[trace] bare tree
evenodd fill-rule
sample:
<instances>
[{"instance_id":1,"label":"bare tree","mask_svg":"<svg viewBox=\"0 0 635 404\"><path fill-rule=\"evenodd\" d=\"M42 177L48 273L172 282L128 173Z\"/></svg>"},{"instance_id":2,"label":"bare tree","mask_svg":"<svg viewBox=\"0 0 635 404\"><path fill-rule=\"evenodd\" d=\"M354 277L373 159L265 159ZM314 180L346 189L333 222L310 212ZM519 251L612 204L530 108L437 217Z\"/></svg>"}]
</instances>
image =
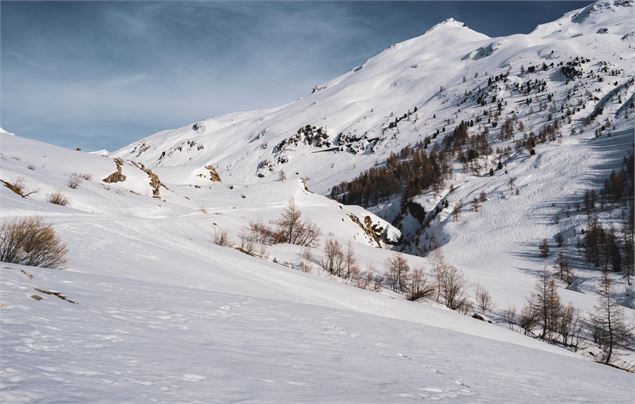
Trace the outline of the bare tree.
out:
<instances>
[{"instance_id":1,"label":"bare tree","mask_svg":"<svg viewBox=\"0 0 635 404\"><path fill-rule=\"evenodd\" d=\"M518 315L515 307L511 306L506 309L502 311L501 316L504 322L505 321L508 325L508 327L512 330L514 330L514 326L517 324L518 320Z\"/></svg>"},{"instance_id":2,"label":"bare tree","mask_svg":"<svg viewBox=\"0 0 635 404\"><path fill-rule=\"evenodd\" d=\"M292 198L288 203L287 207L284 208L281 214L281 218L276 222L284 236L285 241L289 243L294 244L293 242L297 236L298 229L301 224L301 212L296 207L295 202Z\"/></svg>"},{"instance_id":3,"label":"bare tree","mask_svg":"<svg viewBox=\"0 0 635 404\"><path fill-rule=\"evenodd\" d=\"M344 265L343 272L340 276L346 279L352 279L356 278L360 270L357 263L354 253L353 246L350 240L347 245L346 253L344 259Z\"/></svg>"},{"instance_id":4,"label":"bare tree","mask_svg":"<svg viewBox=\"0 0 635 404\"><path fill-rule=\"evenodd\" d=\"M462 203L458 202L454 205L452 212L453 219L455 222L458 221L460 213L461 204Z\"/></svg>"},{"instance_id":5,"label":"bare tree","mask_svg":"<svg viewBox=\"0 0 635 404\"><path fill-rule=\"evenodd\" d=\"M478 283L475 292L475 296L476 304L479 310L484 314L486 314L494 309L495 306L492 300L491 296L488 291L479 284Z\"/></svg>"},{"instance_id":6,"label":"bare tree","mask_svg":"<svg viewBox=\"0 0 635 404\"><path fill-rule=\"evenodd\" d=\"M435 286L427 279L422 269L416 269L412 271L411 278L411 282L409 294L408 299L413 301L422 298L430 298L435 296L436 290Z\"/></svg>"},{"instance_id":7,"label":"bare tree","mask_svg":"<svg viewBox=\"0 0 635 404\"><path fill-rule=\"evenodd\" d=\"M472 208L474 212L478 212L480 205L480 204L479 200L475 197L472 201Z\"/></svg>"},{"instance_id":8,"label":"bare tree","mask_svg":"<svg viewBox=\"0 0 635 404\"><path fill-rule=\"evenodd\" d=\"M440 278L440 286L442 302L450 309L465 313L470 309L471 304L466 294L466 282L461 272L456 268L450 265L448 265L443 272Z\"/></svg>"},{"instance_id":9,"label":"bare tree","mask_svg":"<svg viewBox=\"0 0 635 404\"><path fill-rule=\"evenodd\" d=\"M557 328L558 333L562 339L561 341L564 346L572 346L577 349L582 329L582 318L579 310L570 304L562 307L560 311L560 315L558 319Z\"/></svg>"},{"instance_id":10,"label":"bare tree","mask_svg":"<svg viewBox=\"0 0 635 404\"><path fill-rule=\"evenodd\" d=\"M315 246L318 241L321 232L317 225L308 220L301 220L302 215L295 205L294 200L290 200L287 207L283 209L280 219L275 222L278 226L279 230L279 238L288 243L293 244L310 247Z\"/></svg>"},{"instance_id":11,"label":"bare tree","mask_svg":"<svg viewBox=\"0 0 635 404\"><path fill-rule=\"evenodd\" d=\"M544 268L539 279L536 284L531 294L527 300L529 309L541 324L542 328L539 337L542 339L549 339L551 332L556 330L560 309L560 302L556 284L552 276L546 268Z\"/></svg>"},{"instance_id":12,"label":"bare tree","mask_svg":"<svg viewBox=\"0 0 635 404\"><path fill-rule=\"evenodd\" d=\"M407 292L410 285L410 269L408 264L404 257L400 254L396 254L386 261L386 279L391 289L398 292Z\"/></svg>"},{"instance_id":13,"label":"bare tree","mask_svg":"<svg viewBox=\"0 0 635 404\"><path fill-rule=\"evenodd\" d=\"M614 299L613 281L610 277L608 271L604 270L600 284L598 302L595 308L595 312L591 318L593 329L593 337L603 351L600 361L609 365L614 357L614 348L621 348L632 349L634 345L633 336L633 329L625 323L623 308Z\"/></svg>"},{"instance_id":14,"label":"bare tree","mask_svg":"<svg viewBox=\"0 0 635 404\"><path fill-rule=\"evenodd\" d=\"M518 320L518 324L524 331L525 335L529 334L533 334L534 328L538 326L540 322L539 319L538 312L534 310L529 306L525 306L521 311Z\"/></svg>"},{"instance_id":15,"label":"bare tree","mask_svg":"<svg viewBox=\"0 0 635 404\"><path fill-rule=\"evenodd\" d=\"M559 253L556 262L556 269L559 279L566 283L567 285L571 285L574 280L574 276L570 266L566 258L563 253Z\"/></svg>"},{"instance_id":16,"label":"bare tree","mask_svg":"<svg viewBox=\"0 0 635 404\"><path fill-rule=\"evenodd\" d=\"M465 280L462 273L456 268L445 261L440 248L435 251L433 259L433 272L435 277L436 293L436 300L442 303L452 310L456 310L465 313L470 309L471 303L466 294L467 289Z\"/></svg>"},{"instance_id":17,"label":"bare tree","mask_svg":"<svg viewBox=\"0 0 635 404\"><path fill-rule=\"evenodd\" d=\"M550 249L549 243L547 239L543 239L539 245L538 247L540 252L540 256L542 257L546 257L549 255Z\"/></svg>"},{"instance_id":18,"label":"bare tree","mask_svg":"<svg viewBox=\"0 0 635 404\"><path fill-rule=\"evenodd\" d=\"M345 259L344 254L342 250L341 245L338 241L333 239L330 239L325 242L324 249L324 256L320 259L319 264L322 268L331 274L338 276L340 276L345 266Z\"/></svg>"}]
</instances>

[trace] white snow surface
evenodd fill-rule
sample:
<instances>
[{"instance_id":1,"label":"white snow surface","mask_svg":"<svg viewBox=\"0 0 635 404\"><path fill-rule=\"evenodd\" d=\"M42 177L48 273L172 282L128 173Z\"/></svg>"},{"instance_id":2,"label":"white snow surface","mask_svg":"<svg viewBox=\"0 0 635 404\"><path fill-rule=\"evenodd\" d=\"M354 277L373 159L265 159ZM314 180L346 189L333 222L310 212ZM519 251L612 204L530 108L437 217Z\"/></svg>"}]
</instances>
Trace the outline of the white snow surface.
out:
<instances>
[{"instance_id":1,"label":"white snow surface","mask_svg":"<svg viewBox=\"0 0 635 404\"><path fill-rule=\"evenodd\" d=\"M456 106L462 95L491 77L516 67L586 56L593 65L607 59L621 76L593 84L601 100L619 84L617 92L606 98L603 116L614 120L608 136L593 137L594 126L580 130L580 121L594 109L586 104L561 131L566 135L554 142L538 145L535 157L516 152L506 163L507 174L475 174L456 169L451 182L455 189L416 197L428 212L443 197L453 205L485 192L488 199L477 213L464 206L459 221L451 221L450 208L442 211L418 244L424 247L431 233L442 245L447 261L461 269L472 285L479 283L489 290L500 311L508 306L523 307L540 269L554 261L537 258L536 241L583 227L582 218L574 216L554 225L553 216L582 189L595 187L619 163L633 141L633 123L620 110L635 90L628 82L633 75L633 9L631 0L601 1L537 28L530 34L491 39L452 19L439 24L421 36L392 46L360 67L316 88L313 94L280 108L225 115L174 130L160 132L113 153L84 153L29 140L0 129L0 180L23 182L28 196L23 198L0 185L0 221L36 215L53 225L70 250L65 270L51 270L0 263L0 402L404 402L430 400L449 402L631 402L635 379L632 373L593 363L585 346L578 354L451 311L430 302L410 302L395 293L360 290L313 267L308 274L299 270L303 248L287 245L268 246L256 258L212 243L214 229L228 231L234 242L249 223L274 221L290 199L322 229L321 242L329 238L352 244L361 267L383 271L384 262L394 254L385 240L377 244L352 217L363 223L366 215L394 242L401 234L377 213L390 217L395 204L366 209L342 205L321 195L337 182L350 178L438 128L481 112L476 105ZM593 309L598 271L581 268L575 289L560 288L561 299L589 312ZM307 124L324 127L337 152L299 143L274 156L272 148ZM535 73L537 78L548 78L549 91L561 98L574 85L552 71ZM143 163L161 179L160 198L153 198L149 176L136 163ZM107 185L102 179L116 171L115 157L123 158L124 181ZM47 203L48 195L59 190L70 198L67 207ZM411 267L430 270L430 258L407 255ZM416 106L419 110L393 130L381 129ZM338 133L367 138L340 145L334 140ZM522 97L500 91L499 97L508 99L510 111ZM223 182L210 182L209 164L217 169ZM74 190L66 184L73 175L85 177ZM540 120L521 111L528 127ZM75 304L33 288L61 293ZM635 311L625 308L627 319L635 324ZM277 182L278 170L284 170L289 180ZM256 168L264 160L274 161L270 168ZM311 250L316 260L321 254L320 247ZM563 248L573 248L573 234Z\"/></svg>"},{"instance_id":2,"label":"white snow surface","mask_svg":"<svg viewBox=\"0 0 635 404\"><path fill-rule=\"evenodd\" d=\"M23 199L4 187L0 188L0 212L4 219L36 215L52 223L69 247L69 263L64 271L1 264L0 329L0 399L4 402L60 401L65 402L403 402L425 399L452 402L626 402L635 379L630 373L597 364L578 354L430 304L410 302L395 294L362 291L314 269L310 274L295 270L302 249L292 246L271 246L262 260L212 243L212 226L232 229L232 237L252 220L275 218L291 196L303 212L343 242L353 239L360 262L380 266L393 253L377 247L342 211L349 208L304 190L301 182L291 181L230 188L225 184L212 184L208 189L167 184L170 191L162 190L165 200L152 198L147 184L131 165L123 168L130 181L106 185L98 179L115 167L109 158L63 149L15 136L1 135L0 179L22 178L28 190L39 191ZM46 193L59 189L71 198L69 206L58 206L45 202ZM94 174L71 191L64 183L73 172ZM511 285L526 293L533 279ZM425 265L425 258L407 256L413 266ZM40 290L60 292L75 305ZM357 207L357 215L373 215ZM37 302L31 295L45 298Z\"/></svg>"}]
</instances>

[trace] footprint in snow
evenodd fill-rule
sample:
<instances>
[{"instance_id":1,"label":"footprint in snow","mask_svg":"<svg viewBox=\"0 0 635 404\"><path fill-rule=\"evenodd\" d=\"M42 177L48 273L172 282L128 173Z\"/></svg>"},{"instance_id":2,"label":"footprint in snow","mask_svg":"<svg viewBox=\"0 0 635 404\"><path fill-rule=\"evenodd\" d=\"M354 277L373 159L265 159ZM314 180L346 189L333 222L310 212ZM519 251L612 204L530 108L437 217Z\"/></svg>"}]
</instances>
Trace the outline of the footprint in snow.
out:
<instances>
[{"instance_id":1,"label":"footprint in snow","mask_svg":"<svg viewBox=\"0 0 635 404\"><path fill-rule=\"evenodd\" d=\"M303 382L288 381L284 382L290 385L299 386L308 386L308 384Z\"/></svg>"},{"instance_id":2,"label":"footprint in snow","mask_svg":"<svg viewBox=\"0 0 635 404\"><path fill-rule=\"evenodd\" d=\"M202 381L207 379L206 377L201 375L187 373L182 375L182 380L192 382L197 382Z\"/></svg>"},{"instance_id":3,"label":"footprint in snow","mask_svg":"<svg viewBox=\"0 0 635 404\"><path fill-rule=\"evenodd\" d=\"M410 359L408 360L412 359L412 358L402 353L397 353L398 356L406 359Z\"/></svg>"}]
</instances>

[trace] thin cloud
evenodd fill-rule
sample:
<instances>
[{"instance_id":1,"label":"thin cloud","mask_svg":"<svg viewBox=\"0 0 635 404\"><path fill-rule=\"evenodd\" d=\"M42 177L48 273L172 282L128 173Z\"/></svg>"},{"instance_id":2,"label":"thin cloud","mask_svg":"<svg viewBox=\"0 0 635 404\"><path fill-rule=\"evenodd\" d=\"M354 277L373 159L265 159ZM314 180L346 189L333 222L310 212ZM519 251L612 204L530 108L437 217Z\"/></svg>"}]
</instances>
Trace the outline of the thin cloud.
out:
<instances>
[{"instance_id":1,"label":"thin cloud","mask_svg":"<svg viewBox=\"0 0 635 404\"><path fill-rule=\"evenodd\" d=\"M115 149L155 131L187 124L200 119L233 111L266 108L289 102L307 94L312 87L347 71L382 50L385 46L423 33L428 27L449 16L464 14L470 26L495 22L502 14L529 7L525 3L503 4L434 3L242 2L13 3L1 2L2 10L1 125L16 133L67 146ZM579 5L568 3L559 7L549 4L537 5L531 7L553 8L550 15L541 15L547 20ZM527 27L543 21L523 17Z\"/></svg>"}]
</instances>

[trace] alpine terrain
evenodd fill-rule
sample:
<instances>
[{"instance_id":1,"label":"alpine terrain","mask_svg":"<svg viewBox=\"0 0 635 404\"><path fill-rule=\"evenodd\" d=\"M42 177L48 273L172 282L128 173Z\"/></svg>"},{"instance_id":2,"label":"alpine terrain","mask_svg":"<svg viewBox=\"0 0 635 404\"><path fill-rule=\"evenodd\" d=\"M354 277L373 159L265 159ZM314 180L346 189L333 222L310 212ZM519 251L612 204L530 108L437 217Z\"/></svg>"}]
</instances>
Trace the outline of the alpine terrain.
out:
<instances>
[{"instance_id":1,"label":"alpine terrain","mask_svg":"<svg viewBox=\"0 0 635 404\"><path fill-rule=\"evenodd\" d=\"M87 152L65 149L0 130L0 402L406 402L424 400L452 402L631 402L635 388L635 297L633 287L633 156L635 101L635 8L632 0L601 0L524 34L491 38L449 18L420 36L391 46L343 75L309 89L304 97L278 108L221 115L153 134L115 151Z\"/></svg>"}]
</instances>

